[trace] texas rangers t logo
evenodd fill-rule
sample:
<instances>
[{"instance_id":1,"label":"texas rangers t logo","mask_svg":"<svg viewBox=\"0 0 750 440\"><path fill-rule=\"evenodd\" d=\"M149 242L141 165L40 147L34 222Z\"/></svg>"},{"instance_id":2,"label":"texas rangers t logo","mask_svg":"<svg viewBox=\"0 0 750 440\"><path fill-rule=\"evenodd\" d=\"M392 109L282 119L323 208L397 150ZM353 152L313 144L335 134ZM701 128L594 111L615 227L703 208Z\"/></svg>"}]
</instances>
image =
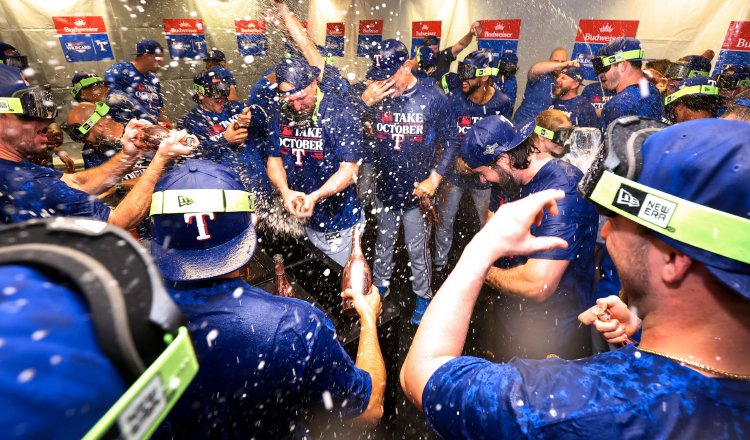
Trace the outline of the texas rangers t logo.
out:
<instances>
[{"instance_id":1,"label":"texas rangers t logo","mask_svg":"<svg viewBox=\"0 0 750 440\"><path fill-rule=\"evenodd\" d=\"M185 223L189 225L193 223L193 219L195 218L198 229L199 235L195 238L199 241L207 240L212 238L208 230L206 218L209 220L214 220L216 215L212 212L208 213L196 213L184 214L184 219Z\"/></svg>"}]
</instances>

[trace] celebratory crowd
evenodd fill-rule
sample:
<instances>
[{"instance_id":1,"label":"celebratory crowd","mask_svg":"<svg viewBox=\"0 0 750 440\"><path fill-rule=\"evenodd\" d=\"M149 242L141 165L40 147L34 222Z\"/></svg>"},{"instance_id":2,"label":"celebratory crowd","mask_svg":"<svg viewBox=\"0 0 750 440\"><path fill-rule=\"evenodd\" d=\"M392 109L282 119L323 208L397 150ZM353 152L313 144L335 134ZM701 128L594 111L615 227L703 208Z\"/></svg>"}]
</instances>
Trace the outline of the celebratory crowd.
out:
<instances>
[{"instance_id":1,"label":"celebratory crowd","mask_svg":"<svg viewBox=\"0 0 750 440\"><path fill-rule=\"evenodd\" d=\"M175 122L167 118L158 77L165 55L159 41L139 40L132 60L114 63L106 72L81 72L73 76L70 93L75 103L64 116L49 90L24 77L29 61L9 44L0 44L0 222L18 230L17 244L25 239L22 227L62 216L95 220L107 224L129 231L147 247L171 300L154 301L154 310L176 303L197 353L198 372L173 406L150 408L161 416L132 429L161 438L309 438L308 410L321 408L364 431L377 426L383 413L387 371L400 370L400 387L442 438L573 438L599 436L651 438L743 438L750 427L750 328L750 168L750 65L724 65L711 77L712 51L671 60L651 60L637 38L614 38L590 61L598 80L586 84L584 67L561 47L528 68L525 91L516 112L518 55L477 50L462 57L455 73L449 67L482 31L479 21L455 44L440 51L437 38L427 37L413 59L403 42L391 38L370 46L366 80L350 84L311 39L300 21L282 1L274 6L275 22L287 40L287 53L254 83L244 103L221 50L210 50L192 84L193 108ZM146 368L127 371L109 355L95 307L80 279L66 279L47 265L22 258L0 259L0 399L6 408L0 423L9 438L81 437L91 430ZM356 231L370 215L376 223L371 292L329 292L353 300L361 328L356 358L348 356L326 314L305 301L272 295L246 282L260 227L305 239L340 266L347 265ZM406 314L416 334L403 365L385 365L376 328L382 300L391 294L395 251L402 228L415 307ZM473 311L483 285L494 293L493 359L462 356ZM480 226L454 266L449 261L463 195L470 194ZM82 148L83 170L60 148L65 134ZM63 161L65 173L52 167L53 153ZM157 324L155 314L127 318Z\"/></svg>"}]
</instances>

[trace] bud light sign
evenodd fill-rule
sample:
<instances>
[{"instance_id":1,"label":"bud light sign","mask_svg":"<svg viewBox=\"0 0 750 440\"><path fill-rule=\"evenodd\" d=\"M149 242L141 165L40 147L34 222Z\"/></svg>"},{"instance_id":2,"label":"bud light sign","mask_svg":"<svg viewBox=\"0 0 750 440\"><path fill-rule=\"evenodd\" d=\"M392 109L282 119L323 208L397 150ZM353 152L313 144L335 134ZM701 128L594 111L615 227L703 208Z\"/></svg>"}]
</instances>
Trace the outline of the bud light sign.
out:
<instances>
[{"instance_id":1,"label":"bud light sign","mask_svg":"<svg viewBox=\"0 0 750 440\"><path fill-rule=\"evenodd\" d=\"M359 27L358 43L357 54L358 57L364 57L368 56L369 52L373 47L378 45L382 42L383 26L383 20L359 20Z\"/></svg>"},{"instance_id":2,"label":"bud light sign","mask_svg":"<svg viewBox=\"0 0 750 440\"><path fill-rule=\"evenodd\" d=\"M519 35L520 35L521 19L510 19L508 20L481 20L481 32L477 44L479 49L486 49L493 53L493 59L498 59L504 53L508 52L517 53Z\"/></svg>"},{"instance_id":3,"label":"bud light sign","mask_svg":"<svg viewBox=\"0 0 750 440\"><path fill-rule=\"evenodd\" d=\"M248 55L259 56L266 55L268 50L268 44L265 21L259 20L235 20L235 24L239 53L244 56L250 56Z\"/></svg>"},{"instance_id":4,"label":"bud light sign","mask_svg":"<svg viewBox=\"0 0 750 440\"><path fill-rule=\"evenodd\" d=\"M345 23L327 23L326 28L325 49L330 56L335 56L340 57L344 56L345 30Z\"/></svg>"},{"instance_id":5,"label":"bud light sign","mask_svg":"<svg viewBox=\"0 0 750 440\"><path fill-rule=\"evenodd\" d=\"M437 38L437 43L439 48L441 33L441 21L417 21L412 23L412 37L411 58L415 57L417 48L422 46L426 37L433 36Z\"/></svg>"},{"instance_id":6,"label":"bud light sign","mask_svg":"<svg viewBox=\"0 0 750 440\"><path fill-rule=\"evenodd\" d=\"M746 21L732 21L729 26L723 45L715 65L714 74L721 73L722 69L727 65L746 65L750 64L750 22Z\"/></svg>"},{"instance_id":7,"label":"bud light sign","mask_svg":"<svg viewBox=\"0 0 750 440\"><path fill-rule=\"evenodd\" d=\"M99 16L62 16L60 17L52 17L65 58L67 62L98 61L114 59L103 18Z\"/></svg>"},{"instance_id":8,"label":"bud light sign","mask_svg":"<svg viewBox=\"0 0 750 440\"><path fill-rule=\"evenodd\" d=\"M171 58L176 59L192 59L201 58L207 56L207 46L204 33L204 27L201 19L163 19L163 25Z\"/></svg>"},{"instance_id":9,"label":"bud light sign","mask_svg":"<svg viewBox=\"0 0 750 440\"><path fill-rule=\"evenodd\" d=\"M597 78L591 63L591 59L597 55L598 51L612 40L621 37L635 37L637 32L639 21L635 20L597 20L581 19L579 22L579 27L572 53L571 59L579 62L584 71L584 78L588 80L596 80Z\"/></svg>"}]
</instances>

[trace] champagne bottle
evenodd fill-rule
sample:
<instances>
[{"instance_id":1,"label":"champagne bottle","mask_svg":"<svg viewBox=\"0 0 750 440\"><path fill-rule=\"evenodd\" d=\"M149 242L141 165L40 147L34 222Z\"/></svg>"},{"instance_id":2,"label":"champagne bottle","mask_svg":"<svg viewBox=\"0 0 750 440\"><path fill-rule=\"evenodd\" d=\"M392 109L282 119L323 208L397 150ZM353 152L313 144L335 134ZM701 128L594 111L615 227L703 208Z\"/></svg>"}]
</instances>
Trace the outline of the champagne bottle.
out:
<instances>
[{"instance_id":1,"label":"champagne bottle","mask_svg":"<svg viewBox=\"0 0 750 440\"><path fill-rule=\"evenodd\" d=\"M349 258L342 272L342 291L349 289L360 292L365 295L370 294L372 286L372 273L362 251L361 242L361 238L364 227L356 224L353 230L353 235L351 253ZM342 301L342 311L346 314L356 314L352 300L347 298Z\"/></svg>"},{"instance_id":2,"label":"champagne bottle","mask_svg":"<svg viewBox=\"0 0 750 440\"><path fill-rule=\"evenodd\" d=\"M141 129L138 135L138 139L146 145L150 149L155 150L159 148L161 141L169 136L172 131L160 125L151 125ZM182 144L193 147L197 147L199 143L198 139L193 135L189 135L181 141Z\"/></svg>"},{"instance_id":3,"label":"champagne bottle","mask_svg":"<svg viewBox=\"0 0 750 440\"><path fill-rule=\"evenodd\" d=\"M286 277L283 255L277 254L273 258L275 265L275 277L273 287L272 294L284 297L294 297L296 296L293 288Z\"/></svg>"}]
</instances>

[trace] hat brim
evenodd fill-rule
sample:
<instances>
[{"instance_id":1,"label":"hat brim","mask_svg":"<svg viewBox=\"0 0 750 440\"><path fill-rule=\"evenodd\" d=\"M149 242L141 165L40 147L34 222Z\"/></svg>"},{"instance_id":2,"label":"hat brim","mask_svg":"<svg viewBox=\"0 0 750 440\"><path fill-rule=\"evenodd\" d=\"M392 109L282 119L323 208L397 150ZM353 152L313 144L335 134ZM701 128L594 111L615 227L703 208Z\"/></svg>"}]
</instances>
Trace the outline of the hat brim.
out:
<instances>
[{"instance_id":1,"label":"hat brim","mask_svg":"<svg viewBox=\"0 0 750 440\"><path fill-rule=\"evenodd\" d=\"M534 124L530 124L527 126L528 121L522 121L521 123L517 124L518 130L516 130L515 134L511 142L506 145L502 152L506 152L511 150L517 147L530 137L533 132L536 125Z\"/></svg>"},{"instance_id":2,"label":"hat brim","mask_svg":"<svg viewBox=\"0 0 750 440\"><path fill-rule=\"evenodd\" d=\"M370 68L366 74L366 78L372 80L384 80L389 78L393 76L398 70L400 66L396 66L396 67L385 69Z\"/></svg>"},{"instance_id":3,"label":"hat brim","mask_svg":"<svg viewBox=\"0 0 750 440\"><path fill-rule=\"evenodd\" d=\"M164 278L173 281L188 281L208 279L227 274L240 268L249 262L253 255L257 245L257 237L254 225L250 224L241 234L225 243L209 249L193 250L186 250L168 249L153 241L151 243L151 253Z\"/></svg>"}]
</instances>

